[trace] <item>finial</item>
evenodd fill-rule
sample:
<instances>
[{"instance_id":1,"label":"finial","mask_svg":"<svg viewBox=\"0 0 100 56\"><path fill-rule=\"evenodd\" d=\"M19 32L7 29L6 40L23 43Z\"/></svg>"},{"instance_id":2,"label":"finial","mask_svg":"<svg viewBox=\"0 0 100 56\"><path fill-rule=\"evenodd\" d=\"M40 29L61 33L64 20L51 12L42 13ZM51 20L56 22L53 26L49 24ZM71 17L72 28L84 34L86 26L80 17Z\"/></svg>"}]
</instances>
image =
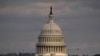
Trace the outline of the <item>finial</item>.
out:
<instances>
[{"instance_id":1,"label":"finial","mask_svg":"<svg viewBox=\"0 0 100 56\"><path fill-rule=\"evenodd\" d=\"M49 17L49 21L47 22L53 22L53 15L52 10L52 6L50 6L50 10Z\"/></svg>"},{"instance_id":2,"label":"finial","mask_svg":"<svg viewBox=\"0 0 100 56\"><path fill-rule=\"evenodd\" d=\"M50 8L50 15L54 14L52 12L52 5Z\"/></svg>"}]
</instances>

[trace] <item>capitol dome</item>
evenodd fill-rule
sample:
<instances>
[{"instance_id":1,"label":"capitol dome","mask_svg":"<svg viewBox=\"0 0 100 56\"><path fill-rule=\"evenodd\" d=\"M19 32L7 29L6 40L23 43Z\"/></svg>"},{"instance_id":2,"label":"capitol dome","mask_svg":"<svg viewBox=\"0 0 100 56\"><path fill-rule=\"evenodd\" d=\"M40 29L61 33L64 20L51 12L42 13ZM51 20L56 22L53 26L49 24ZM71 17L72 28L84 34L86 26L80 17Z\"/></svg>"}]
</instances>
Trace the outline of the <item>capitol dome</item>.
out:
<instances>
[{"instance_id":1,"label":"capitol dome","mask_svg":"<svg viewBox=\"0 0 100 56\"><path fill-rule=\"evenodd\" d=\"M36 55L39 56L53 56L51 55L60 56L68 56L66 53L66 44L64 42L64 37L60 28L55 22L53 19L54 19L53 16L52 10L52 6L51 5L50 10L49 19L47 23L45 24L44 25L38 37L38 43L36 45Z\"/></svg>"}]
</instances>

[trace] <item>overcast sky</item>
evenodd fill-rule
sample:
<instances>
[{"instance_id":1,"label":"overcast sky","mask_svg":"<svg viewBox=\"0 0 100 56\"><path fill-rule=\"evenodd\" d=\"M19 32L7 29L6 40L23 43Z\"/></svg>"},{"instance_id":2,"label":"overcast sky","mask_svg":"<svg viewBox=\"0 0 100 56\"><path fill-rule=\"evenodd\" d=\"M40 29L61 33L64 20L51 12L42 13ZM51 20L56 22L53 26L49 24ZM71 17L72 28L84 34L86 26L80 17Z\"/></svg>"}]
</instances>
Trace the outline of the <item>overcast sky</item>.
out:
<instances>
[{"instance_id":1,"label":"overcast sky","mask_svg":"<svg viewBox=\"0 0 100 56\"><path fill-rule=\"evenodd\" d=\"M67 50L69 54L87 54L91 55L93 54L100 53L100 0L49 0L51 1L45 0L10 0L0 0L0 53L6 53L17 52L15 53L22 52L27 52L31 53L35 52L35 43L37 43L38 35L39 35L41 30L43 26L47 21L48 20L49 8L52 4L53 8L53 12L55 20L55 21L61 28L65 37L65 42L67 46ZM79 48L79 51L76 49Z\"/></svg>"}]
</instances>

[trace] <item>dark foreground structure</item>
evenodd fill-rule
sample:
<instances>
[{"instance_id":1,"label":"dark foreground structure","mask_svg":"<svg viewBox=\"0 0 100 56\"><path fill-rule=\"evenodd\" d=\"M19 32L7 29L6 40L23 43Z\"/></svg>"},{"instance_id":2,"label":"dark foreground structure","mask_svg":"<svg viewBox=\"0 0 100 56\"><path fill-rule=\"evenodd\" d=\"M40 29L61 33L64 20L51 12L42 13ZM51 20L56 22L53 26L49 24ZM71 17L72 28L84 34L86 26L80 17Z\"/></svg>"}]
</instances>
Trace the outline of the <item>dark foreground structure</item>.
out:
<instances>
[{"instance_id":1,"label":"dark foreground structure","mask_svg":"<svg viewBox=\"0 0 100 56\"><path fill-rule=\"evenodd\" d=\"M4 54L0 54L0 56L35 56L35 53L23 53L19 52L19 54L15 53L10 53Z\"/></svg>"},{"instance_id":2,"label":"dark foreground structure","mask_svg":"<svg viewBox=\"0 0 100 56\"><path fill-rule=\"evenodd\" d=\"M20 53L10 53L4 54L0 54L0 56L35 56L35 53L24 53L18 52ZM100 56L100 54L88 55L84 55L86 54L82 55L83 56ZM69 54L68 56L80 56L78 55L73 55Z\"/></svg>"}]
</instances>

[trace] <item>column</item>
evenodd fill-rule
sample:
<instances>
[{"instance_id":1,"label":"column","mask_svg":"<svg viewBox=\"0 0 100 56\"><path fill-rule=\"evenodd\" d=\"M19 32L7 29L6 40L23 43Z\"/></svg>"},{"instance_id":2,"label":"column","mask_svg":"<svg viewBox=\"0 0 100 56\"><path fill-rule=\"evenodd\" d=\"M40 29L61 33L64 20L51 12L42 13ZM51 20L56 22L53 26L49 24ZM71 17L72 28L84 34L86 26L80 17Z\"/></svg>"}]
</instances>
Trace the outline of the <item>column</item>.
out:
<instances>
[{"instance_id":1,"label":"column","mask_svg":"<svg viewBox=\"0 0 100 56\"><path fill-rule=\"evenodd\" d=\"M49 52L48 45L47 47L47 54Z\"/></svg>"},{"instance_id":2,"label":"column","mask_svg":"<svg viewBox=\"0 0 100 56\"><path fill-rule=\"evenodd\" d=\"M41 54L43 50L42 47L41 45L41 47Z\"/></svg>"},{"instance_id":3,"label":"column","mask_svg":"<svg viewBox=\"0 0 100 56\"><path fill-rule=\"evenodd\" d=\"M50 47L50 53L51 51L51 45Z\"/></svg>"},{"instance_id":4,"label":"column","mask_svg":"<svg viewBox=\"0 0 100 56\"><path fill-rule=\"evenodd\" d=\"M42 53L46 52L44 50L44 46L42 46Z\"/></svg>"},{"instance_id":5,"label":"column","mask_svg":"<svg viewBox=\"0 0 100 56\"><path fill-rule=\"evenodd\" d=\"M54 52L56 52L56 49L54 45Z\"/></svg>"},{"instance_id":6,"label":"column","mask_svg":"<svg viewBox=\"0 0 100 56\"><path fill-rule=\"evenodd\" d=\"M60 47L59 45L59 52L61 52Z\"/></svg>"},{"instance_id":7,"label":"column","mask_svg":"<svg viewBox=\"0 0 100 56\"><path fill-rule=\"evenodd\" d=\"M53 51L53 47L51 45L51 53Z\"/></svg>"},{"instance_id":8,"label":"column","mask_svg":"<svg viewBox=\"0 0 100 56\"><path fill-rule=\"evenodd\" d=\"M40 47L40 54L41 52L41 45Z\"/></svg>"},{"instance_id":9,"label":"column","mask_svg":"<svg viewBox=\"0 0 100 56\"><path fill-rule=\"evenodd\" d=\"M62 51L64 54L64 46L62 46Z\"/></svg>"},{"instance_id":10,"label":"column","mask_svg":"<svg viewBox=\"0 0 100 56\"><path fill-rule=\"evenodd\" d=\"M58 47L58 53L59 51L59 45Z\"/></svg>"},{"instance_id":11,"label":"column","mask_svg":"<svg viewBox=\"0 0 100 56\"><path fill-rule=\"evenodd\" d=\"M61 52L63 52L63 46L61 46Z\"/></svg>"},{"instance_id":12,"label":"column","mask_svg":"<svg viewBox=\"0 0 100 56\"><path fill-rule=\"evenodd\" d=\"M40 53L40 45L38 49L39 49L38 53L39 52Z\"/></svg>"},{"instance_id":13,"label":"column","mask_svg":"<svg viewBox=\"0 0 100 56\"><path fill-rule=\"evenodd\" d=\"M50 51L50 45L49 47L49 53Z\"/></svg>"},{"instance_id":14,"label":"column","mask_svg":"<svg viewBox=\"0 0 100 56\"><path fill-rule=\"evenodd\" d=\"M57 52L59 52L58 45L57 47Z\"/></svg>"},{"instance_id":15,"label":"column","mask_svg":"<svg viewBox=\"0 0 100 56\"><path fill-rule=\"evenodd\" d=\"M60 53L61 51L61 45L59 49L60 49Z\"/></svg>"},{"instance_id":16,"label":"column","mask_svg":"<svg viewBox=\"0 0 100 56\"><path fill-rule=\"evenodd\" d=\"M42 54L43 52L43 45L42 47Z\"/></svg>"},{"instance_id":17,"label":"column","mask_svg":"<svg viewBox=\"0 0 100 56\"><path fill-rule=\"evenodd\" d=\"M38 48L37 52L39 53L39 45Z\"/></svg>"},{"instance_id":18,"label":"column","mask_svg":"<svg viewBox=\"0 0 100 56\"><path fill-rule=\"evenodd\" d=\"M54 53L54 46L52 46L53 51Z\"/></svg>"},{"instance_id":19,"label":"column","mask_svg":"<svg viewBox=\"0 0 100 56\"><path fill-rule=\"evenodd\" d=\"M55 52L57 52L57 45L55 48Z\"/></svg>"}]
</instances>

